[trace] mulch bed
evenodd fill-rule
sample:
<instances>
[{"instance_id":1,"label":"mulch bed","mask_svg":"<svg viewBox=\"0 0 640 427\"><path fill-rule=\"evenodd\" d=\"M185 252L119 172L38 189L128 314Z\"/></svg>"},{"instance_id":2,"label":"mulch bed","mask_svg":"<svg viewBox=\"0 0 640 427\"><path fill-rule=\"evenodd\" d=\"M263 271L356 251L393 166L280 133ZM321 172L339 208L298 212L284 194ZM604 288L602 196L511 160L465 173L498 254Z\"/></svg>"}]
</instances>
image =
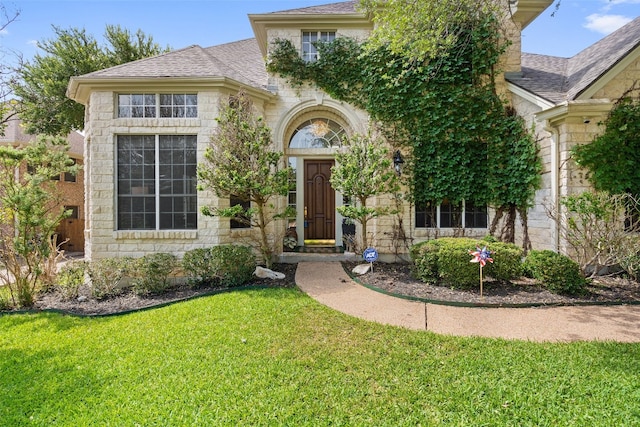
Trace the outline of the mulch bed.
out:
<instances>
[{"instance_id":1,"label":"mulch bed","mask_svg":"<svg viewBox=\"0 0 640 427\"><path fill-rule=\"evenodd\" d=\"M459 304L501 306L554 305L600 304L640 303L640 283L620 277L599 277L595 279L588 285L586 294L579 296L571 296L552 293L543 288L534 281L526 278L510 283L487 281L483 284L483 297L480 296L479 287L468 290L453 289L446 286L428 285L414 278L411 274L411 266L407 264L393 264L375 263L373 271L354 279L365 285L391 294L424 300L438 301ZM357 263L345 263L345 268L349 273Z\"/></svg>"},{"instance_id":2,"label":"mulch bed","mask_svg":"<svg viewBox=\"0 0 640 427\"><path fill-rule=\"evenodd\" d=\"M529 279L523 279L513 283L490 281L484 282L482 298L478 288L467 290L452 289L446 286L428 285L412 277L410 265L398 263L375 263L373 272L353 278L363 285L394 295L422 300L466 305L509 306L598 304L640 303L640 283L622 278L601 277L595 280L588 286L586 294L581 296L570 296L551 293ZM64 300L58 292L50 292L40 296L35 305L33 310L57 310L67 313L82 315L109 315L149 308L200 296L228 290L227 288L211 286L192 289L185 287L176 288L160 295L138 296L132 293L128 293L102 300L90 298L88 289L83 287L79 293L85 297L80 300ZM271 269L285 274L285 279L280 280L262 279L255 279L246 286L274 287L295 287L295 278L296 264L275 264ZM344 262L343 267L349 273L358 263Z\"/></svg>"}]
</instances>

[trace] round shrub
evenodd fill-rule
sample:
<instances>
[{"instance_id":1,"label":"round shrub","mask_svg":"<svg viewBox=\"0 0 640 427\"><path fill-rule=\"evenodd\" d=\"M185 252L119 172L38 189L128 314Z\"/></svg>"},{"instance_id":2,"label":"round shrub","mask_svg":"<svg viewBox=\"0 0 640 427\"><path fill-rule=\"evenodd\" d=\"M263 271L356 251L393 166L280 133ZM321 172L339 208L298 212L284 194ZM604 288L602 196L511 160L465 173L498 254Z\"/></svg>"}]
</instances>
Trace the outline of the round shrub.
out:
<instances>
[{"instance_id":1,"label":"round shrub","mask_svg":"<svg viewBox=\"0 0 640 427\"><path fill-rule=\"evenodd\" d=\"M232 287L241 285L251 280L256 266L256 260L251 247L236 245L219 245L211 248L211 253L215 274L222 286Z\"/></svg>"},{"instance_id":2,"label":"round shrub","mask_svg":"<svg viewBox=\"0 0 640 427\"><path fill-rule=\"evenodd\" d=\"M239 286L251 280L256 266L255 257L251 248L247 246L233 245L221 245L208 248L200 248L186 252L182 261L182 266L187 276L187 282L192 286L201 286L217 284L228 287Z\"/></svg>"},{"instance_id":3,"label":"round shrub","mask_svg":"<svg viewBox=\"0 0 640 427\"><path fill-rule=\"evenodd\" d=\"M217 280L213 256L211 248L196 248L185 253L182 260L182 267L187 276L187 284L192 287L211 285Z\"/></svg>"},{"instance_id":4,"label":"round shrub","mask_svg":"<svg viewBox=\"0 0 640 427\"><path fill-rule=\"evenodd\" d=\"M491 277L496 280L508 281L520 277L522 273L522 250L515 245L487 240L480 241L469 238L441 238L420 243L411 247L410 252L414 265L414 276L423 281L430 284L441 282L456 288L469 288L479 284L479 268L477 263L471 263L470 251L486 246L492 253L493 263L487 263L483 270L483 275Z\"/></svg>"},{"instance_id":5,"label":"round shrub","mask_svg":"<svg viewBox=\"0 0 640 427\"><path fill-rule=\"evenodd\" d=\"M135 259L128 257L121 258L108 258L93 260L87 264L87 272L90 278L91 284L91 293L93 297L99 300L114 296L122 292L121 282L131 269Z\"/></svg>"},{"instance_id":6,"label":"round shrub","mask_svg":"<svg viewBox=\"0 0 640 427\"><path fill-rule=\"evenodd\" d=\"M132 274L133 278L132 287L134 293L140 295L160 294L166 291L170 287L169 276L178 265L176 256L168 253L155 253L148 254L136 260L136 267Z\"/></svg>"},{"instance_id":7,"label":"round shrub","mask_svg":"<svg viewBox=\"0 0 640 427\"><path fill-rule=\"evenodd\" d=\"M573 295L583 293L585 289L587 282L582 274L578 264L566 256L550 250L531 250L523 263L524 274L529 277L534 278L550 291L556 293Z\"/></svg>"}]
</instances>

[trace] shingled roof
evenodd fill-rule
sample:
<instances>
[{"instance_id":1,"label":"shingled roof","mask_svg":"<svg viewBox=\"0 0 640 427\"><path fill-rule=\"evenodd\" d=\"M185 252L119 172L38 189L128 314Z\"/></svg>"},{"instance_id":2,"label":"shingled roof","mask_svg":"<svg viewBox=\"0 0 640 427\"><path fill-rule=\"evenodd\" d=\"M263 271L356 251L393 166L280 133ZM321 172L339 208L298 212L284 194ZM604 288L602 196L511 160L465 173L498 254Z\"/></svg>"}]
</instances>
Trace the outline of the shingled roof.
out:
<instances>
[{"instance_id":1,"label":"shingled roof","mask_svg":"<svg viewBox=\"0 0 640 427\"><path fill-rule=\"evenodd\" d=\"M193 78L226 77L256 88L262 89L266 88L268 78L263 59L255 39L244 40L205 48L195 45L156 56L143 59L83 75L80 79L113 79L124 78L131 79L139 78L143 79L166 78Z\"/></svg>"},{"instance_id":2,"label":"shingled roof","mask_svg":"<svg viewBox=\"0 0 640 427\"><path fill-rule=\"evenodd\" d=\"M343 2L312 6L303 8L293 9L269 13L270 14L282 15L283 14L300 15L311 14L309 15L344 14L352 14L357 12L356 7L358 1L347 1Z\"/></svg>"},{"instance_id":3,"label":"shingled roof","mask_svg":"<svg viewBox=\"0 0 640 427\"><path fill-rule=\"evenodd\" d=\"M507 79L514 84L532 93L557 104L575 99L630 53L640 46L640 16L634 20L571 58L562 58L552 56L522 53L522 76L511 76Z\"/></svg>"}]
</instances>

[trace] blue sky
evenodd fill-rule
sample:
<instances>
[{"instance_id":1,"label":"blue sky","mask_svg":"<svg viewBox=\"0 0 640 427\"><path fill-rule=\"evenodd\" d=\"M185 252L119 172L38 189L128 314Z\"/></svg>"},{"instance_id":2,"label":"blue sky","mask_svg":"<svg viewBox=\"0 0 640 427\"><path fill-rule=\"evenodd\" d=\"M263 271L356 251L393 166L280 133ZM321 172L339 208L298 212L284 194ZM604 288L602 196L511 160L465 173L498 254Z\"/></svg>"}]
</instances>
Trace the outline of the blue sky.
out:
<instances>
[{"instance_id":1,"label":"blue sky","mask_svg":"<svg viewBox=\"0 0 640 427\"><path fill-rule=\"evenodd\" d=\"M10 24L0 35L0 47L21 52L27 60L36 53L35 42L53 37L52 25L68 28L73 27L83 28L100 40L106 24L116 24L134 31L140 29L161 45L177 49L197 43L203 47L253 37L247 14L270 12L328 3L333 0L107 0L0 0L10 10L20 9L21 14L18 20ZM523 32L523 50L527 52L570 57L636 17L640 15L640 0L563 0L560 9L553 14L555 7L551 6Z\"/></svg>"}]
</instances>

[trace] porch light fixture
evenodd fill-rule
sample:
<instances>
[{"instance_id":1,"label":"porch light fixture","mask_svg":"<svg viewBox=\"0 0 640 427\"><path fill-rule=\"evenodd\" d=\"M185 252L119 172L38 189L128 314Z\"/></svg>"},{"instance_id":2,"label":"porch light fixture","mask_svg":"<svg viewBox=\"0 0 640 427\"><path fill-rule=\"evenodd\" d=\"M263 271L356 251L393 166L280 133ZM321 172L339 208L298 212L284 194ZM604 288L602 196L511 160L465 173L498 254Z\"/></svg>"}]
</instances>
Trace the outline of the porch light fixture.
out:
<instances>
[{"instance_id":1,"label":"porch light fixture","mask_svg":"<svg viewBox=\"0 0 640 427\"><path fill-rule=\"evenodd\" d=\"M399 150L396 150L393 156L393 160L394 168L398 176L401 176L402 170L402 165L404 162L404 160Z\"/></svg>"}]
</instances>

